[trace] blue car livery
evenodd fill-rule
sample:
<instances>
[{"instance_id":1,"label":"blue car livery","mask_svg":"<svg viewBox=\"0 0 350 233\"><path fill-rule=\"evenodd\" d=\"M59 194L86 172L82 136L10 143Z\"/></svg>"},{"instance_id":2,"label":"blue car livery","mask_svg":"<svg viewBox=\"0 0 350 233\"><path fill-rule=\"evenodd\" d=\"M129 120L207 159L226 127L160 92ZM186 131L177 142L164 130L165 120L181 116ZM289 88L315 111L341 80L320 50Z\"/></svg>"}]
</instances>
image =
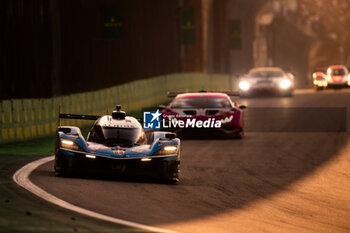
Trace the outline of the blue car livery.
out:
<instances>
[{"instance_id":1,"label":"blue car livery","mask_svg":"<svg viewBox=\"0 0 350 233\"><path fill-rule=\"evenodd\" d=\"M95 120L86 140L83 136L79 128L74 126L59 126L57 130L55 152L55 174L58 176L68 176L82 173L109 174L123 177L132 175L141 176L149 176L157 178L167 182L179 182L180 152L180 141L174 133L159 131L150 132L148 138L138 120L130 116L126 116L125 112L120 111L121 106L117 106L117 110L113 111L112 115L96 116L88 115L66 114L60 114L60 118L80 119Z\"/></svg>"}]
</instances>

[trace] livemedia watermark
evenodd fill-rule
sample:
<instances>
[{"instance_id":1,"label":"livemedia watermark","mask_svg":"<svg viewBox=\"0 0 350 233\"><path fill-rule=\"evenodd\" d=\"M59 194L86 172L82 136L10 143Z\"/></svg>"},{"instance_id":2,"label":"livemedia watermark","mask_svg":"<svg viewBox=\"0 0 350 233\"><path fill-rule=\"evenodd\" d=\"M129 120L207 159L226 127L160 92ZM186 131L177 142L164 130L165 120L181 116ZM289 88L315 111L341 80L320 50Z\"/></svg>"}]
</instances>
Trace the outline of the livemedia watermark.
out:
<instances>
[{"instance_id":1,"label":"livemedia watermark","mask_svg":"<svg viewBox=\"0 0 350 233\"><path fill-rule=\"evenodd\" d=\"M222 124L232 121L233 117L232 115L223 119L217 119L213 117L209 117L204 119L199 119L195 117L188 115L166 115L162 116L158 109L157 111L147 111L143 112L143 127L146 129L159 129L164 128L162 129L181 128L197 128L202 129L200 128L209 129L211 128L216 129L221 128Z\"/></svg>"}]
</instances>

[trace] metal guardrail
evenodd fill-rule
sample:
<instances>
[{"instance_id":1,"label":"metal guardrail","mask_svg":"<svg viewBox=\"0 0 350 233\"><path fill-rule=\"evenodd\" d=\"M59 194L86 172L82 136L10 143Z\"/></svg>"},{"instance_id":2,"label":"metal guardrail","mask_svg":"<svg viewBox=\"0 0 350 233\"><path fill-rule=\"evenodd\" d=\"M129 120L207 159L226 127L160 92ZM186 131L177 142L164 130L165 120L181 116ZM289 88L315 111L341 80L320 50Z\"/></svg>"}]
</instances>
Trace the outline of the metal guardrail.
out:
<instances>
[{"instance_id":1,"label":"metal guardrail","mask_svg":"<svg viewBox=\"0 0 350 233\"><path fill-rule=\"evenodd\" d=\"M66 96L43 99L18 99L4 100L0 102L0 143L12 142L51 135L56 131L59 105L62 113L69 113L102 115L112 111L116 104L122 104L124 110L130 113L141 113L142 108L147 107L154 106L168 101L167 91L190 91L207 90L228 91L236 89L235 79L227 75L216 75L196 73L185 73L181 74L174 74L155 77L149 79L139 80L105 89L97 91L75 94ZM71 119L64 120L64 125L71 125L84 126L87 122Z\"/></svg>"}]
</instances>

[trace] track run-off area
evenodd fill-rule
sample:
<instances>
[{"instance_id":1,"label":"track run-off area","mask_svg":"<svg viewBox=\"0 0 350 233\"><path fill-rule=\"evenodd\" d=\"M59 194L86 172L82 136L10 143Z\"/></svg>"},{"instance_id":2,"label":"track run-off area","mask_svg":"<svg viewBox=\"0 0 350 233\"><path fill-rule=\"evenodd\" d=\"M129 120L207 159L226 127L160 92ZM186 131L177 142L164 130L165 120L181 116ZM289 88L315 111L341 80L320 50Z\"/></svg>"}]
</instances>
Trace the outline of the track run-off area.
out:
<instances>
[{"instance_id":1,"label":"track run-off area","mask_svg":"<svg viewBox=\"0 0 350 233\"><path fill-rule=\"evenodd\" d=\"M256 97L237 100L248 107L245 124L247 130L244 139L190 139L182 140L180 184L173 185L150 182L85 178L69 178L55 177L53 170L53 161L50 159L30 173L29 180L52 197L76 207L79 211L84 210L115 219L136 224L135 227L152 230L165 229L170 231L185 232L331 232L350 232L350 136L348 127L350 120L350 89L318 91L298 89L293 97ZM291 119L283 115L285 109L295 109ZM333 108L344 109L344 114L332 114ZM304 120L302 116L303 110L308 113L308 119ZM249 112L250 108L263 110ZM271 115L270 107L277 113ZM314 108L318 114L310 114ZM322 128L326 123L331 126ZM265 124L260 128L259 123ZM293 126L294 119L297 125Z\"/></svg>"}]
</instances>

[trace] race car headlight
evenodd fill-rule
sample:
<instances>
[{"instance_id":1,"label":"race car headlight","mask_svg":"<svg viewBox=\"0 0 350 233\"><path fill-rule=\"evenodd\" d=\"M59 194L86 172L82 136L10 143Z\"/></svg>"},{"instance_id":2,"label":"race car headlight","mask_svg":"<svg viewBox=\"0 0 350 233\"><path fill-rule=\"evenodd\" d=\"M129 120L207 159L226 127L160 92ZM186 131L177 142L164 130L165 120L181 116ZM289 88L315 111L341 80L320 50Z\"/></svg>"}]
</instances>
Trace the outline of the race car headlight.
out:
<instances>
[{"instance_id":1,"label":"race car headlight","mask_svg":"<svg viewBox=\"0 0 350 233\"><path fill-rule=\"evenodd\" d=\"M244 91L245 91L249 90L250 86L249 82L245 81L241 81L239 84L239 88Z\"/></svg>"},{"instance_id":2,"label":"race car headlight","mask_svg":"<svg viewBox=\"0 0 350 233\"><path fill-rule=\"evenodd\" d=\"M286 89L291 87L291 81L287 79L285 79L280 82L280 86L282 89Z\"/></svg>"},{"instance_id":3,"label":"race car headlight","mask_svg":"<svg viewBox=\"0 0 350 233\"><path fill-rule=\"evenodd\" d=\"M159 150L156 154L157 155L162 155L175 154L177 150L177 147L172 145L167 145L169 146L165 146Z\"/></svg>"},{"instance_id":4,"label":"race car headlight","mask_svg":"<svg viewBox=\"0 0 350 233\"><path fill-rule=\"evenodd\" d=\"M91 159L96 159L96 155L88 154L86 154L85 157Z\"/></svg>"},{"instance_id":5,"label":"race car headlight","mask_svg":"<svg viewBox=\"0 0 350 233\"><path fill-rule=\"evenodd\" d=\"M80 148L76 143L71 140L63 139L61 139L60 142L62 148L72 149L75 150L79 150Z\"/></svg>"}]
</instances>

